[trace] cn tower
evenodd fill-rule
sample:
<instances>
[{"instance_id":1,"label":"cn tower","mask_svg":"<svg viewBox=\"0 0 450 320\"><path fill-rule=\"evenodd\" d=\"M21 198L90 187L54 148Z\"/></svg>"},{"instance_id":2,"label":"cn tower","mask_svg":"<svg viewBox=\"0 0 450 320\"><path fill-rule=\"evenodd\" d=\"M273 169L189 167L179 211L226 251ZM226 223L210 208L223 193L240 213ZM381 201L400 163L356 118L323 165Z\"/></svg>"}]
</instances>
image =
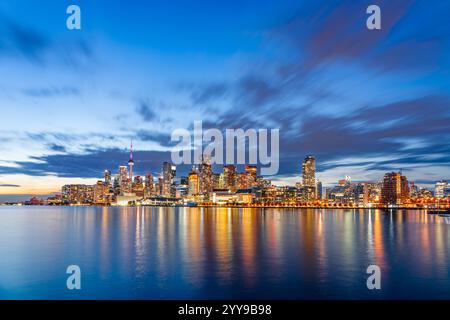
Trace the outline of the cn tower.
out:
<instances>
[{"instance_id":1,"label":"cn tower","mask_svg":"<svg viewBox=\"0 0 450 320\"><path fill-rule=\"evenodd\" d=\"M129 175L130 181L133 181L133 168L134 164L133 157L133 148L132 139L131 141L130 154L130 158L128 163L129 165Z\"/></svg>"}]
</instances>

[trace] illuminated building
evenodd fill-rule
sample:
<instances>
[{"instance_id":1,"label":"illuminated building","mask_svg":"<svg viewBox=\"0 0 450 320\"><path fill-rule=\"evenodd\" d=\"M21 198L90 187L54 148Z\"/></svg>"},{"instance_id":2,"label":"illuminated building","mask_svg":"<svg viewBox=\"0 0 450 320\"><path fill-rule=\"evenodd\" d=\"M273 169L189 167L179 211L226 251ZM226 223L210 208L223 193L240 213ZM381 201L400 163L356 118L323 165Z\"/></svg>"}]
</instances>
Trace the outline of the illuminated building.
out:
<instances>
[{"instance_id":1,"label":"illuminated building","mask_svg":"<svg viewBox=\"0 0 450 320\"><path fill-rule=\"evenodd\" d=\"M247 174L245 173L237 173L237 189L247 189L248 187Z\"/></svg>"},{"instance_id":2,"label":"illuminated building","mask_svg":"<svg viewBox=\"0 0 450 320\"><path fill-rule=\"evenodd\" d=\"M237 203L238 196L234 193L231 192L227 190L222 190L218 191L214 191L212 195L212 202L219 205L224 205L233 204Z\"/></svg>"},{"instance_id":3,"label":"illuminated building","mask_svg":"<svg viewBox=\"0 0 450 320\"><path fill-rule=\"evenodd\" d=\"M119 180L120 192L118 192L122 194L125 193L130 193L131 191L131 181L128 176L128 170L126 166L120 166L119 169Z\"/></svg>"},{"instance_id":4,"label":"illuminated building","mask_svg":"<svg viewBox=\"0 0 450 320\"><path fill-rule=\"evenodd\" d=\"M143 198L144 196L144 182L142 177L140 176L135 176L134 179L132 187L132 193L133 193L137 196Z\"/></svg>"},{"instance_id":5,"label":"illuminated building","mask_svg":"<svg viewBox=\"0 0 450 320\"><path fill-rule=\"evenodd\" d=\"M245 169L246 179L247 180L246 182L247 188L252 188L256 186L257 176L257 166L247 165Z\"/></svg>"},{"instance_id":6,"label":"illuminated building","mask_svg":"<svg viewBox=\"0 0 450 320\"><path fill-rule=\"evenodd\" d=\"M195 167L193 167L192 171L189 173L188 178L188 194L191 195L195 195L199 194L199 176L196 170L195 171Z\"/></svg>"},{"instance_id":7,"label":"illuminated building","mask_svg":"<svg viewBox=\"0 0 450 320\"><path fill-rule=\"evenodd\" d=\"M306 199L309 201L315 199L316 193L315 188L316 190L316 184L315 173L316 167L315 163L316 163L315 157L314 157L310 155L303 160L302 165L302 188L306 195Z\"/></svg>"},{"instance_id":8,"label":"illuminated building","mask_svg":"<svg viewBox=\"0 0 450 320\"><path fill-rule=\"evenodd\" d=\"M237 198L237 202L241 204L249 204L253 203L253 196L252 189L239 189L241 190L237 190L236 194Z\"/></svg>"},{"instance_id":9,"label":"illuminated building","mask_svg":"<svg viewBox=\"0 0 450 320\"><path fill-rule=\"evenodd\" d=\"M97 182L94 186L94 203L97 204L106 204L108 201L108 193L109 189L104 181L97 181Z\"/></svg>"},{"instance_id":10,"label":"illuminated building","mask_svg":"<svg viewBox=\"0 0 450 320\"><path fill-rule=\"evenodd\" d=\"M222 189L224 188L223 179L223 174L213 173L212 177L213 183L213 190L216 189ZM221 182L222 180L222 184Z\"/></svg>"},{"instance_id":11,"label":"illuminated building","mask_svg":"<svg viewBox=\"0 0 450 320\"><path fill-rule=\"evenodd\" d=\"M200 187L201 193L207 194L211 192L212 192L213 188L214 188L212 167L209 158L204 156L202 159L202 162L200 166Z\"/></svg>"},{"instance_id":12,"label":"illuminated building","mask_svg":"<svg viewBox=\"0 0 450 320\"><path fill-rule=\"evenodd\" d=\"M436 198L444 198L446 193L448 194L450 189L450 183L446 181L438 181L440 182L436 182L435 187L435 193L434 193Z\"/></svg>"},{"instance_id":13,"label":"illuminated building","mask_svg":"<svg viewBox=\"0 0 450 320\"><path fill-rule=\"evenodd\" d=\"M363 204L366 205L377 203L380 201L381 195L381 185L380 183L366 182L363 185L364 187Z\"/></svg>"},{"instance_id":14,"label":"illuminated building","mask_svg":"<svg viewBox=\"0 0 450 320\"><path fill-rule=\"evenodd\" d=\"M381 194L381 202L384 204L390 204L390 205L394 204L399 205L405 202L409 197L409 187L407 178L399 172L392 172L384 174L384 176Z\"/></svg>"},{"instance_id":15,"label":"illuminated building","mask_svg":"<svg viewBox=\"0 0 450 320\"><path fill-rule=\"evenodd\" d=\"M104 173L104 182L106 186L110 187L111 185L111 171L107 170L105 170Z\"/></svg>"},{"instance_id":16,"label":"illuminated building","mask_svg":"<svg viewBox=\"0 0 450 320\"><path fill-rule=\"evenodd\" d=\"M71 184L62 186L62 199L64 203L73 204L88 204L94 202L94 186L81 184Z\"/></svg>"},{"instance_id":17,"label":"illuminated building","mask_svg":"<svg viewBox=\"0 0 450 320\"><path fill-rule=\"evenodd\" d=\"M162 190L161 195L165 197L174 197L175 195L175 191L173 187L173 181L176 175L176 166L168 162L164 162L162 168Z\"/></svg>"},{"instance_id":18,"label":"illuminated building","mask_svg":"<svg viewBox=\"0 0 450 320\"><path fill-rule=\"evenodd\" d=\"M175 197L178 198L182 198L188 196L189 192L189 185L188 178L186 177L181 177L180 179L176 179L175 186Z\"/></svg>"},{"instance_id":19,"label":"illuminated building","mask_svg":"<svg viewBox=\"0 0 450 320\"><path fill-rule=\"evenodd\" d=\"M156 189L157 195L162 196L163 194L163 187L164 183L163 182L163 177L161 173L158 177L157 183L156 185Z\"/></svg>"},{"instance_id":20,"label":"illuminated building","mask_svg":"<svg viewBox=\"0 0 450 320\"><path fill-rule=\"evenodd\" d=\"M115 196L119 195L120 193L120 175L118 174L114 176L113 185L113 192Z\"/></svg>"},{"instance_id":21,"label":"illuminated building","mask_svg":"<svg viewBox=\"0 0 450 320\"><path fill-rule=\"evenodd\" d=\"M225 188L226 188L231 191L234 192L236 191L236 167L233 165L227 165L223 167L224 180Z\"/></svg>"},{"instance_id":22,"label":"illuminated building","mask_svg":"<svg viewBox=\"0 0 450 320\"><path fill-rule=\"evenodd\" d=\"M268 187L263 189L261 193L261 200L266 203L269 203L275 201L276 189L276 187L274 186L270 186Z\"/></svg>"},{"instance_id":23,"label":"illuminated building","mask_svg":"<svg viewBox=\"0 0 450 320\"><path fill-rule=\"evenodd\" d=\"M316 199L322 199L322 182L318 181L317 180L316 187Z\"/></svg>"},{"instance_id":24,"label":"illuminated building","mask_svg":"<svg viewBox=\"0 0 450 320\"><path fill-rule=\"evenodd\" d=\"M410 187L410 197L413 199L419 198L419 190L418 186L413 183L415 182L411 182Z\"/></svg>"},{"instance_id":25,"label":"illuminated building","mask_svg":"<svg viewBox=\"0 0 450 320\"><path fill-rule=\"evenodd\" d=\"M267 188L271 186L271 180L265 179L261 176L258 176L256 179L256 185L257 187L262 189Z\"/></svg>"},{"instance_id":26,"label":"illuminated building","mask_svg":"<svg viewBox=\"0 0 450 320\"><path fill-rule=\"evenodd\" d=\"M420 198L424 198L426 199L431 198L433 197L433 193L429 190L425 188L420 188L419 191L419 196Z\"/></svg>"},{"instance_id":27,"label":"illuminated building","mask_svg":"<svg viewBox=\"0 0 450 320\"><path fill-rule=\"evenodd\" d=\"M147 198L151 197L155 195L154 185L153 176L150 172L149 174L147 174L145 178L144 197Z\"/></svg>"}]
</instances>

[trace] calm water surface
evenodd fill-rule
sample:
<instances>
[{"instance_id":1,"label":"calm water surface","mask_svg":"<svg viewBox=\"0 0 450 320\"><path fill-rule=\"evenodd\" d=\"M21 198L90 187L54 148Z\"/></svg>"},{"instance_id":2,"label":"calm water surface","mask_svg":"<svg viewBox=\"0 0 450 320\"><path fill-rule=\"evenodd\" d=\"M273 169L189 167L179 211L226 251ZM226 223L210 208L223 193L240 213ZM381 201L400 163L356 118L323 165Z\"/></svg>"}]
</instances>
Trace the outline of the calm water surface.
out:
<instances>
[{"instance_id":1,"label":"calm water surface","mask_svg":"<svg viewBox=\"0 0 450 320\"><path fill-rule=\"evenodd\" d=\"M0 207L0 299L220 299L224 298L273 299L450 299L450 220L416 211L402 211L391 213L363 210L265 209L137 208L66 207ZM66 267L73 264L80 266L82 273L82 290L66 290ZM368 290L366 268L372 264L378 265L382 272L382 290Z\"/></svg>"}]
</instances>

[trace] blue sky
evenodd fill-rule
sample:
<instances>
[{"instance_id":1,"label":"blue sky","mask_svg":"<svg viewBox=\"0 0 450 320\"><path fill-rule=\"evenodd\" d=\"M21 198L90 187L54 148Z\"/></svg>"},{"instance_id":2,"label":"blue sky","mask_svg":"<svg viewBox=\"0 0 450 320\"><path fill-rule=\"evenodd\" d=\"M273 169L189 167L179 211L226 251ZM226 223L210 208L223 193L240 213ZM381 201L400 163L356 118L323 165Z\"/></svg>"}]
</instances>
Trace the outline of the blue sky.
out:
<instances>
[{"instance_id":1,"label":"blue sky","mask_svg":"<svg viewBox=\"0 0 450 320\"><path fill-rule=\"evenodd\" d=\"M129 141L134 140L137 174L158 173L162 162L170 159L170 133L177 128L191 128L195 120L202 120L205 128L279 128L281 161L277 183L294 183L299 180L301 159L308 154L317 155L319 178L327 185L348 174L356 181L379 180L386 171L402 169L410 180L429 186L437 180L450 178L450 91L450 26L447 22L450 3L446 1L334 1L326 0L304 1L151 1L17 1L0 2L0 194L27 193L43 193L58 190L63 183L93 182L100 178L105 167L115 171L120 164L126 163ZM382 30L369 30L365 28L366 9L369 4L379 4L382 14ZM66 27L66 9L69 4L80 5L83 29L70 31Z\"/></svg>"}]
</instances>

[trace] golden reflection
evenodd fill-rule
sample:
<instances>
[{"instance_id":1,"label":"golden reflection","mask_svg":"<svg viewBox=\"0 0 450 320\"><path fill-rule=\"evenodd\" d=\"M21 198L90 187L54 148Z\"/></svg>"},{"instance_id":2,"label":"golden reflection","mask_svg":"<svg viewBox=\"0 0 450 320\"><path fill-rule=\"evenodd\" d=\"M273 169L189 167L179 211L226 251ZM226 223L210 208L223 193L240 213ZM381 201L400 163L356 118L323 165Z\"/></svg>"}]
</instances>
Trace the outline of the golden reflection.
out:
<instances>
[{"instance_id":1,"label":"golden reflection","mask_svg":"<svg viewBox=\"0 0 450 320\"><path fill-rule=\"evenodd\" d=\"M381 220L382 216L381 217L382 214L379 209L374 212L373 237L373 241L375 257L375 264L379 266L385 266L385 260L383 232L383 228Z\"/></svg>"},{"instance_id":2,"label":"golden reflection","mask_svg":"<svg viewBox=\"0 0 450 320\"><path fill-rule=\"evenodd\" d=\"M247 208L242 208L238 210L241 217L241 240L242 256L244 279L246 285L250 285L254 284L255 280L256 268L257 268L255 259L256 255L257 242L256 235L256 228L259 227L257 222L256 215L254 212L255 209Z\"/></svg>"},{"instance_id":3,"label":"golden reflection","mask_svg":"<svg viewBox=\"0 0 450 320\"><path fill-rule=\"evenodd\" d=\"M232 266L233 244L232 232L230 223L231 221L231 209L225 208L219 208L213 214L215 218L214 221L214 225L215 235L214 239L215 257L217 264L217 272L219 276L219 281L229 282L232 278L232 273L233 271L231 267Z\"/></svg>"},{"instance_id":4,"label":"golden reflection","mask_svg":"<svg viewBox=\"0 0 450 320\"><path fill-rule=\"evenodd\" d=\"M185 278L189 280L195 286L199 286L204 272L203 264L204 246L203 231L204 227L203 222L203 209L202 211L198 208L182 208L183 221L182 225L184 230L182 237L180 237L180 244L182 248L181 253L183 256L183 267L185 270Z\"/></svg>"}]
</instances>

